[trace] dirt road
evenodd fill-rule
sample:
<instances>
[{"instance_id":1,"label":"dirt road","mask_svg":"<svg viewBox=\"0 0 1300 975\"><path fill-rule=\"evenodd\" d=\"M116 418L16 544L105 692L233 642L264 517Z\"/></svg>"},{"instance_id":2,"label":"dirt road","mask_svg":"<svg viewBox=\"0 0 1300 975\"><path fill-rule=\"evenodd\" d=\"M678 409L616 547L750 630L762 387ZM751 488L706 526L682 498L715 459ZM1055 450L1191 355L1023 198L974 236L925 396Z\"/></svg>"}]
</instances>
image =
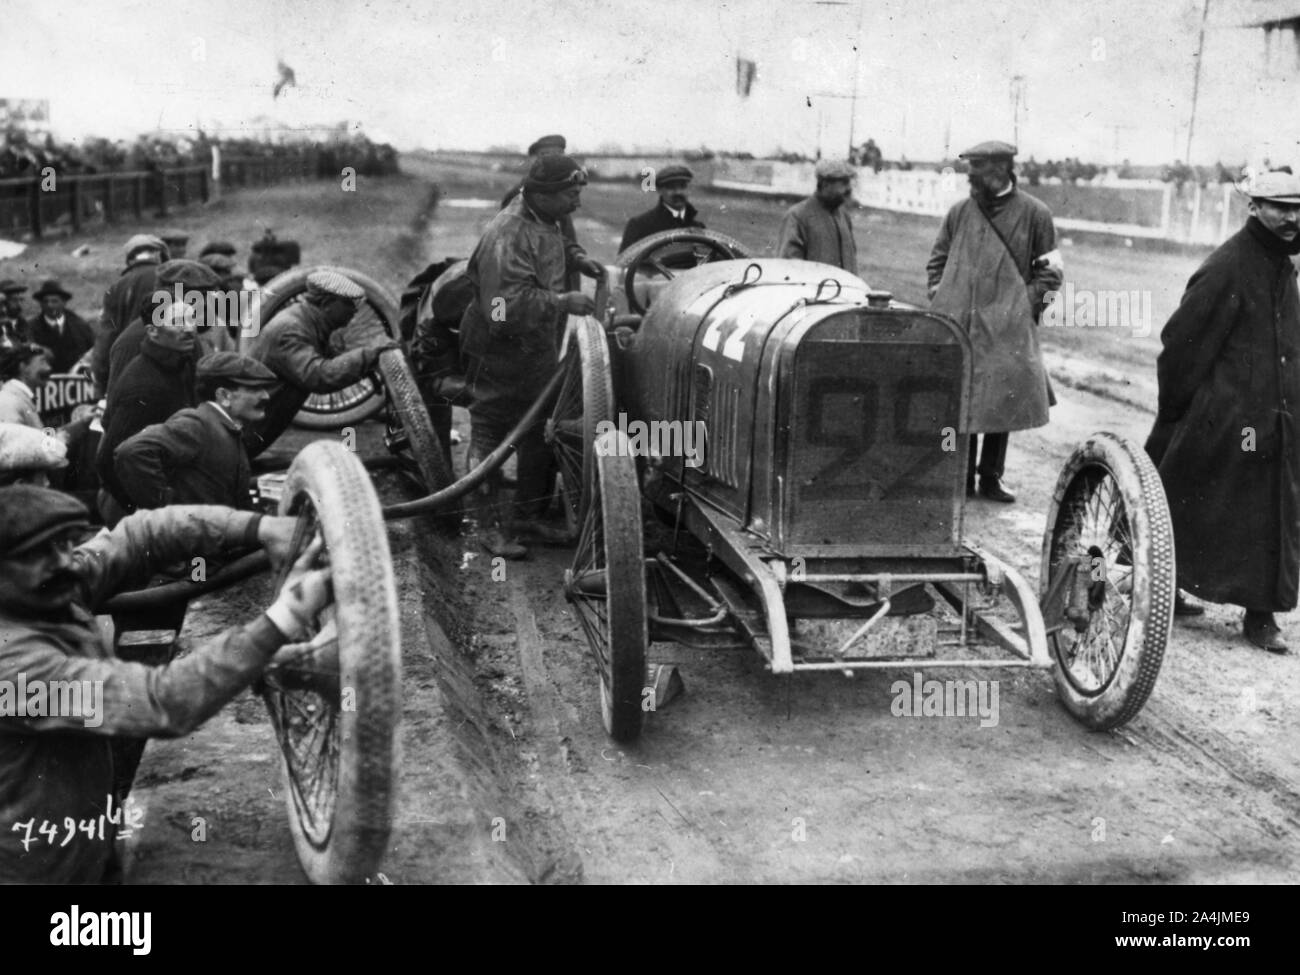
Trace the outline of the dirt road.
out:
<instances>
[{"instance_id":1,"label":"dirt road","mask_svg":"<svg viewBox=\"0 0 1300 975\"><path fill-rule=\"evenodd\" d=\"M402 597L405 681L400 798L392 846L377 882L1294 882L1299 879L1300 779L1300 656L1273 657L1244 644L1228 607L1176 628L1155 693L1140 717L1117 733L1089 733L1067 716L1046 673L999 674L999 719L895 717L890 684L912 673L772 677L749 651L700 652L655 643L651 660L680 666L687 692L650 718L636 748L614 746L601 728L594 665L559 588L568 552L542 549L498 572L468 539L448 545L420 521L391 526ZM1151 291L1153 329L1056 329L1044 334L1059 399L1049 427L1012 437L1008 480L1020 498L1013 507L976 501L967 506L966 536L1000 553L1035 585L1047 502L1059 469L1075 444L1097 428L1144 438L1159 328L1198 258L1081 244L1065 248L1068 273L1077 286ZM303 882L289 841L272 737L259 703L244 698L196 734L149 747L137 792L146 809L145 826L128 844L132 882ZM469 174L413 163L406 170L442 183L442 204L399 275L349 253L325 254L322 259L354 264L398 290L418 260L467 255L510 177ZM859 213L864 278L919 301L935 222ZM635 188L598 185L586 190L577 230L598 258L611 259L626 215L647 205ZM779 203L694 194L706 224L762 249L780 218ZM248 616L267 600L263 582L232 596L207 599L190 614L188 640ZM385 498L403 497L405 485L387 476L378 483ZM1300 628L1283 621L1291 641L1300 644ZM361 449L379 449L368 426Z\"/></svg>"}]
</instances>

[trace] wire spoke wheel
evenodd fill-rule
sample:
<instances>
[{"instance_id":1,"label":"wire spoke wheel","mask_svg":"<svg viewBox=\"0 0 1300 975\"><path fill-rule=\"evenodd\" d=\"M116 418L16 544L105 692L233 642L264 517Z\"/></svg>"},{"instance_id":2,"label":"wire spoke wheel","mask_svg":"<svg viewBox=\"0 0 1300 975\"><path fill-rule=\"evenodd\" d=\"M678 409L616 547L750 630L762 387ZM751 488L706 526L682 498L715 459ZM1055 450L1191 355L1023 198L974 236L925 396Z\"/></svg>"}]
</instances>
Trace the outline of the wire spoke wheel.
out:
<instances>
[{"instance_id":1,"label":"wire spoke wheel","mask_svg":"<svg viewBox=\"0 0 1300 975\"><path fill-rule=\"evenodd\" d=\"M649 306L646 282L672 280L682 272L711 262L746 258L750 256L748 249L735 239L715 231L699 228L691 230L667 230L646 237L632 244L617 256L617 265L624 269L624 289L629 311L635 314L645 314Z\"/></svg>"},{"instance_id":2,"label":"wire spoke wheel","mask_svg":"<svg viewBox=\"0 0 1300 975\"><path fill-rule=\"evenodd\" d=\"M611 430L597 440L592 481L573 562L566 576L565 589L596 662L599 677L602 717L607 733L618 741L634 741L643 728L647 654L649 644L640 497L635 464L625 435Z\"/></svg>"},{"instance_id":3,"label":"wire spoke wheel","mask_svg":"<svg viewBox=\"0 0 1300 975\"><path fill-rule=\"evenodd\" d=\"M354 317L342 331L343 347L348 349L375 344L397 336L399 317L397 301L389 291L366 275L350 269L338 267L313 266L292 269L271 280L263 289L260 305L260 325L265 326L277 313L306 299L307 276L319 270L331 270L346 276L364 290L365 300ZM332 430L368 419L384 407L384 391L378 376L369 376L338 391L311 394L294 418L294 425L310 429Z\"/></svg>"},{"instance_id":4,"label":"wire spoke wheel","mask_svg":"<svg viewBox=\"0 0 1300 975\"><path fill-rule=\"evenodd\" d=\"M400 624L391 556L378 499L360 459L340 444L320 440L305 447L289 469L279 513L299 517L292 557L281 569L281 583L288 567L318 534L325 541L319 563L331 567L334 598L303 642L281 648L266 671L261 688L280 747L287 806L297 854L307 876L315 883L358 883L374 875L387 845L394 799L400 678Z\"/></svg>"},{"instance_id":5,"label":"wire spoke wheel","mask_svg":"<svg viewBox=\"0 0 1300 975\"><path fill-rule=\"evenodd\" d=\"M554 454L560 474L560 490L567 520L571 526L580 525L589 502L588 491L594 471L594 447L600 422L613 420L615 402L609 348L606 334L598 321L590 316L576 319L576 328L561 366L563 373L562 384L545 427L545 437Z\"/></svg>"},{"instance_id":6,"label":"wire spoke wheel","mask_svg":"<svg viewBox=\"0 0 1300 975\"><path fill-rule=\"evenodd\" d=\"M1132 719L1142 708L1155 685L1171 626L1176 575L1172 526L1159 475L1144 452L1116 435L1099 432L1075 450L1062 471L1049 509L1040 580L1041 603L1048 630L1048 645L1056 664L1056 683L1064 705L1085 725L1099 730L1117 727Z\"/></svg>"}]
</instances>

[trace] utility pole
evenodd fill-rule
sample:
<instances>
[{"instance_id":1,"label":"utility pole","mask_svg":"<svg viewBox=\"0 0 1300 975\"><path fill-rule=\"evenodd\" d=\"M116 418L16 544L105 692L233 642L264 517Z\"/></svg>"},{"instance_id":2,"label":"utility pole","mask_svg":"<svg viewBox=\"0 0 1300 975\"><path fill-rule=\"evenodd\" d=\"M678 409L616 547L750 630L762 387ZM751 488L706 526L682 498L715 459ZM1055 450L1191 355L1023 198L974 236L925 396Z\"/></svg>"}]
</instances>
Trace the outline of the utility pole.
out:
<instances>
[{"instance_id":1,"label":"utility pole","mask_svg":"<svg viewBox=\"0 0 1300 975\"><path fill-rule=\"evenodd\" d=\"M863 22L865 11L865 0L859 0L859 15L856 33L854 38L855 56L849 126L849 145L847 158L853 158L855 138L855 131L856 109L860 75L860 68L863 45Z\"/></svg>"},{"instance_id":2,"label":"utility pole","mask_svg":"<svg viewBox=\"0 0 1300 975\"><path fill-rule=\"evenodd\" d=\"M1195 121L1198 99L1206 26L1208 15L1209 0L1204 0L1195 65L1191 109L1188 131L1186 151L1184 161L1186 165L1191 166L1191 155Z\"/></svg>"},{"instance_id":3,"label":"utility pole","mask_svg":"<svg viewBox=\"0 0 1300 975\"><path fill-rule=\"evenodd\" d=\"M1021 109L1025 101L1025 79L1023 75L1018 74L1013 76L1010 81L1010 89L1013 117L1013 144L1020 147L1019 129Z\"/></svg>"}]
</instances>

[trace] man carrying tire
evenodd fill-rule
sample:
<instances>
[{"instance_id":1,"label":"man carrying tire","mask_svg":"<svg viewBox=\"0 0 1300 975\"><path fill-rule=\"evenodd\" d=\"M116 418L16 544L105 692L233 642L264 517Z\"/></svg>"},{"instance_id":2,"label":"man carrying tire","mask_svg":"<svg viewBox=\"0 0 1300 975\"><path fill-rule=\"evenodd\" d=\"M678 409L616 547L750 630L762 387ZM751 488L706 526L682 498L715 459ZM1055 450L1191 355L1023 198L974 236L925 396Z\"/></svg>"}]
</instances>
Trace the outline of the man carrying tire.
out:
<instances>
[{"instance_id":1,"label":"man carrying tire","mask_svg":"<svg viewBox=\"0 0 1300 975\"><path fill-rule=\"evenodd\" d=\"M270 369L279 381L272 391L264 419L245 427L245 442L250 457L256 457L285 431L310 394L334 392L356 383L375 369L382 351L402 348L394 339L379 345L351 349L335 354L330 345L331 334L347 326L365 298L365 290L344 275L334 271L320 270L308 275L306 299L281 310L263 328L248 353Z\"/></svg>"},{"instance_id":2,"label":"man carrying tire","mask_svg":"<svg viewBox=\"0 0 1300 975\"><path fill-rule=\"evenodd\" d=\"M1273 614L1295 609L1300 578L1300 457L1292 411L1300 400L1300 300L1292 257L1300 252L1300 178L1283 171L1259 174L1249 187L1250 215L1244 227L1209 256L1190 279L1180 303L1163 330L1157 366L1159 390L1158 416L1146 446L1160 473L1167 494L1174 531L1179 585L1202 599L1244 607L1243 632L1249 643L1276 654L1289 652ZM1200 609L1179 598L1176 613L1188 616Z\"/></svg>"},{"instance_id":3,"label":"man carrying tire","mask_svg":"<svg viewBox=\"0 0 1300 975\"><path fill-rule=\"evenodd\" d=\"M590 315L595 309L593 299L575 290L566 290L566 274L574 271L597 279L606 272L563 234L561 221L579 207L581 190L587 183L585 171L568 155L545 155L533 161L521 193L493 218L470 259L467 272L476 294L463 316L460 333L461 365L472 395L470 468L492 453L528 409L557 369L559 338L567 314ZM517 446L517 476L514 509L505 508L500 499L500 473L494 473L484 485L483 546L493 555L514 559L526 557L527 551L516 536L524 533L542 542L567 542L567 534L540 521L550 498L551 459L540 423L524 433Z\"/></svg>"},{"instance_id":4,"label":"man carrying tire","mask_svg":"<svg viewBox=\"0 0 1300 975\"><path fill-rule=\"evenodd\" d=\"M200 725L260 676L279 647L302 637L308 625L330 601L330 571L310 568L321 546L315 543L296 561L271 607L252 621L204 642L185 656L157 668L119 659L92 615L111 595L136 587L163 565L197 556L222 557L260 545L276 560L290 552L297 519L267 517L214 506L183 506L135 514L87 539L90 512L67 494L28 485L0 488L0 821L7 826L0 838L0 883L100 883L111 863L123 795L115 795L114 738L180 737ZM41 830L56 824L58 844ZM77 824L65 834L64 822Z\"/></svg>"}]
</instances>

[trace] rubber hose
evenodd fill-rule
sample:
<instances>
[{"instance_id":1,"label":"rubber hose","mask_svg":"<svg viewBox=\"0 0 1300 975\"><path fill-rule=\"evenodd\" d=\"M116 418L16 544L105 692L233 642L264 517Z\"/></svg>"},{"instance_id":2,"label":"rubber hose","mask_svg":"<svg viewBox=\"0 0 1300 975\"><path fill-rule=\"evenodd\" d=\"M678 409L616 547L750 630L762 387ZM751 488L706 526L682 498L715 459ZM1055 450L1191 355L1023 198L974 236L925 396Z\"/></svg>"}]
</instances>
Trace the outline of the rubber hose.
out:
<instances>
[{"instance_id":1,"label":"rubber hose","mask_svg":"<svg viewBox=\"0 0 1300 975\"><path fill-rule=\"evenodd\" d=\"M382 510L385 520L396 520L428 513L471 492L503 465L525 432L536 423L557 392L563 380L564 370L558 369L531 407L491 454L486 457L478 466L447 487L423 498L391 506Z\"/></svg>"}]
</instances>

